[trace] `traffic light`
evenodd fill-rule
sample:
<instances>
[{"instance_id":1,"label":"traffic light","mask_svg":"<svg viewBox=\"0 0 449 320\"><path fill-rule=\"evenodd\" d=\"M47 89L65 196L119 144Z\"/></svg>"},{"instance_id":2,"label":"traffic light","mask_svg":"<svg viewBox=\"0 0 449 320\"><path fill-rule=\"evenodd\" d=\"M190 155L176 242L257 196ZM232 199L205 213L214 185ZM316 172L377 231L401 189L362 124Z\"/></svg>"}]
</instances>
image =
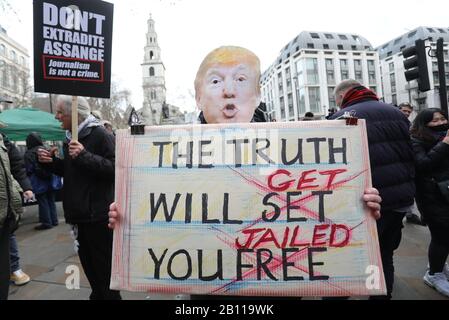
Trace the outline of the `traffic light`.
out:
<instances>
[{"instance_id":1,"label":"traffic light","mask_svg":"<svg viewBox=\"0 0 449 320\"><path fill-rule=\"evenodd\" d=\"M425 42L424 40L415 40L415 46L404 49L402 52L404 59L404 66L406 70L405 73L405 77L407 81L418 80L418 85L419 91L424 92L430 90L430 85L428 69L427 64L427 56Z\"/></svg>"}]
</instances>

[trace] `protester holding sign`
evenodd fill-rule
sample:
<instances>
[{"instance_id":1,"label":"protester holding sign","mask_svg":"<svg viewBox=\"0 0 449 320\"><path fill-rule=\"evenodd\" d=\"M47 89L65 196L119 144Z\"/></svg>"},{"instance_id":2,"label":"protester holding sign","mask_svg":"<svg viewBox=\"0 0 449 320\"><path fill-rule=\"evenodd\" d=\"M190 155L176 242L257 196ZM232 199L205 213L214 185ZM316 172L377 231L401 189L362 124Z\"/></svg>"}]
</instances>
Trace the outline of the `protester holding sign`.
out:
<instances>
[{"instance_id":1,"label":"protester holding sign","mask_svg":"<svg viewBox=\"0 0 449 320\"><path fill-rule=\"evenodd\" d=\"M64 159L57 158L54 154L54 150L39 149L38 153L39 161L52 172L65 178L64 179L63 205L66 222L74 226L74 230L79 244L78 253L84 270L92 289L90 300L113 300L121 298L119 292L109 289L111 266L112 244L112 232L107 228L108 214L108 207L114 196L114 177L115 143L114 136L108 133L98 120L90 114L90 108L86 99L79 97L78 113L79 117L79 127L78 131L79 141L71 140L71 118L72 98L67 96L58 96L56 108L56 118L62 123L62 127L67 130L67 140L64 144Z\"/></svg>"},{"instance_id":2,"label":"protester holding sign","mask_svg":"<svg viewBox=\"0 0 449 320\"><path fill-rule=\"evenodd\" d=\"M243 263L241 257L242 252L245 251L249 254L257 252L258 274L256 281L261 279L260 270L262 268L271 280L277 281L271 271L276 272L280 267L275 267L271 270L267 266L273 259L280 264L280 260L282 260L284 271L282 280L285 285L294 278L298 281L306 280L301 277L289 277L286 270L294 264L286 258L274 258L272 252L267 249L257 249L261 245L266 245L273 244L273 248L285 252L283 253L297 251L298 249L289 247L295 245L296 236L301 226L296 226L292 236L288 227L284 231L283 238L276 239L275 232L268 228L258 229L251 228L253 224L247 221L243 222L244 218L252 220L254 216L245 216L245 207L236 205L233 210L230 207L232 196L236 197L235 202L245 204L249 195L246 190L251 189L251 186L246 186L247 189L242 193L236 190L234 194L225 193L223 199L223 205L215 203L218 198L214 198L214 208L219 207L222 211L222 215L221 219L211 219L208 215L209 212L207 207L210 200L214 195L202 194L202 219L196 221L192 226L193 215L197 219L201 212L193 212L192 207L198 208L196 211L201 211L192 201L193 195L189 193L186 197L185 204L185 219L173 221L177 211L177 206L178 200L183 199L181 194L176 194L175 201L170 210L167 204L167 195L176 193L177 190L170 189L169 175L166 182L164 179L164 189L163 193L156 202L156 194L150 193L149 201L136 204L139 212L139 217L135 216L133 220L140 220L144 215L148 214L145 209L149 204L150 220L148 224L154 223L157 224L173 223L172 227L175 228L179 224L185 223L185 228L194 228L196 224L203 224L206 229L208 225L216 225L215 229L211 227L214 231L219 231L220 225L228 226L229 229L222 230L231 230L245 224L245 227L239 227L243 230L239 237L234 242L230 239L225 241L223 245L232 247L225 253L234 258L238 251L236 263L237 269L236 278L231 283L224 286L218 285L219 289L213 290L215 294L223 292L227 286L243 280L244 276L241 272L242 269L247 268L251 269L252 266ZM260 66L259 59L253 53L246 49L238 47L221 47L210 53L205 59L201 65L195 81L196 99L198 106L202 112L200 119L203 124L211 124L206 128L222 128L222 126L214 126L214 124L227 123L243 123L239 125L232 126L232 130L238 131L239 127L243 131L250 125L244 124L260 118L254 116L255 112L260 103L260 88L259 84L260 76ZM212 144L211 140L203 139L199 141L195 140L187 143L187 147L190 152L190 156L179 152L179 147L177 142L153 142L159 152L159 156L142 158L138 157L137 164L149 166L141 168L142 174L152 168L155 170L160 167L161 171L154 171L157 175L160 172L164 173L168 170L178 170L178 160L187 158L186 169L192 169L211 168L215 165L208 163L207 165L202 157L207 157L216 154L215 145L211 147L214 151L203 151L202 146ZM194 254L193 252L189 253L187 247L191 250L196 247L194 243L190 243L183 249L173 253L166 254L169 250L172 251L179 249L168 245L160 258L151 247L148 250L150 257L155 264L155 272L154 276L155 280L160 280L161 285L171 280L192 280L196 277L191 278L193 269L197 273L196 266L192 269L191 260ZM324 177L307 180L305 176L308 174L303 172L303 176L298 178L298 184L291 181L279 184L279 177L292 177L286 170L279 170L266 177L268 180L268 187L263 191L274 190L285 191L288 189L293 189L293 185L300 190L307 189L307 182L320 180L323 184L322 188L331 188L333 178L323 179ZM306 222L308 218L292 218L291 212L300 208L297 206L287 204L287 209L278 207L275 203L270 201L272 197L283 197L278 194L271 192L265 196L263 201L265 205L272 206L276 213L267 214L267 210L262 213L262 218L254 221L254 224L268 223L274 223L279 217L282 209L283 216L283 220L287 219L286 222L301 221ZM205 277L202 270L201 260L203 256L203 250L198 250L199 257L199 277L200 281L204 281L204 285L214 285L209 282L218 279L223 281L222 256L226 250L218 250L216 255L217 264L219 265L217 273L210 277ZM378 218L381 200L378 194L377 190L370 188L365 191L364 200L368 207L372 209L373 215ZM174 259L180 255L186 255L188 263L188 269L185 277L175 274L172 268ZM325 235L314 234L318 236L312 240L316 244L321 243L322 246L344 246L343 242L339 242L335 237L337 230L333 230L328 240L324 242L317 239ZM114 228L118 219L121 219L121 212L115 203L111 205L109 215L110 227ZM332 151L338 152L344 164L346 159L345 147L336 149L333 145L334 141L328 141L324 138L321 142L325 140L330 144L328 150L330 150L328 156L332 158ZM160 278L161 276L161 266L167 254L168 264L168 273L170 280ZM237 154L234 161L228 164L232 171L238 175L244 175L244 172L237 172L232 167L239 168L243 165ZM127 276L117 275L116 279L118 279L115 285L124 282L123 286L129 285L130 279L129 272ZM226 260L226 271L228 274L225 278L233 277L233 273L231 260ZM263 154L257 148L253 155L258 155L271 164L280 162L273 161ZM321 209L320 216L313 214L311 220L327 221ZM312 270L310 270L310 279L308 279L307 285L314 281L322 279L318 276L315 277ZM157 215L158 209L163 207L165 221L157 219ZM320 159L319 148L316 148L314 164L321 164ZM217 161L215 170L228 170L223 164L223 162ZM223 181L219 180L215 182L217 190L221 184L231 183L231 177L229 180ZM236 214L238 213L242 214L241 219L232 219L228 216L232 213ZM319 263L315 264L312 260L311 250L309 250L309 262L312 269L314 265L322 265ZM116 239L121 242L117 246L118 248L123 246L122 238L123 234L119 233ZM171 157L172 153L165 150L173 149L173 163L166 159ZM118 263L116 270L122 270L127 268ZM155 159L159 158L159 165L149 164ZM119 189L118 194L121 195L125 186L117 186ZM123 139L126 143L127 148L129 148L131 139ZM237 141L233 141L234 145L230 147L238 150ZM143 150L145 144L134 147L138 150ZM282 154L288 153L291 154L284 145ZM197 240L201 238L197 231L193 231ZM289 166L284 156L282 161L284 166ZM174 177L181 173L177 172L170 175L170 180ZM298 136L294 134L289 138L295 138L298 146ZM316 198L319 193L315 193L311 192L311 197ZM293 197L293 192L288 195L287 203L290 203L290 196ZM319 143L317 139L309 139L308 142L314 142ZM335 176L346 171L334 171ZM251 146L251 142L241 140L242 144L246 143ZM199 160L193 157L192 154L199 154ZM129 265L132 261L125 261L122 265ZM346 141L343 137L340 141L345 146ZM121 150L121 154L128 154L127 150ZM322 175L323 174L328 176L329 172L321 171ZM268 254L270 258L262 257L264 253ZM123 172L123 165L120 169L120 176ZM162 137L161 141L165 138L162 133L158 135ZM137 285L137 288L147 288L144 286ZM218 177L223 177L224 172L219 175L216 173ZM303 192L295 192L296 197ZM141 236L134 233L133 238ZM218 134L212 140L220 138ZM223 238L226 238L226 232L223 232ZM120 253L114 256L116 261ZM244 275L253 273L253 271L249 271ZM253 143L257 146L257 138ZM336 163L332 159L328 163ZM339 228L336 224L331 228ZM318 251L325 251L325 248L319 249ZM211 239L214 233L211 229ZM221 238L218 234L216 241ZM223 143L229 145L231 141ZM138 257L136 261L143 261ZM364 170L358 175L368 171ZM271 293L280 291L272 290ZM271 145L267 139L267 145ZM202 292L208 291L203 288ZM272 224L273 228L278 227ZM302 159L297 162L302 163ZM291 165L296 161L291 161ZM257 186L259 182L254 182ZM179 210L184 213L184 209ZM143 227L139 226L139 231ZM306 235L311 235L307 231ZM139 242L138 247L142 247ZM328 122L327 125L333 125ZM204 189L204 186L198 186ZM142 277L137 276L139 280ZM150 241L149 245L153 246ZM183 209L184 205L180 205ZM213 245L211 249L215 249ZM237 180L240 178L233 178Z\"/></svg>"}]
</instances>

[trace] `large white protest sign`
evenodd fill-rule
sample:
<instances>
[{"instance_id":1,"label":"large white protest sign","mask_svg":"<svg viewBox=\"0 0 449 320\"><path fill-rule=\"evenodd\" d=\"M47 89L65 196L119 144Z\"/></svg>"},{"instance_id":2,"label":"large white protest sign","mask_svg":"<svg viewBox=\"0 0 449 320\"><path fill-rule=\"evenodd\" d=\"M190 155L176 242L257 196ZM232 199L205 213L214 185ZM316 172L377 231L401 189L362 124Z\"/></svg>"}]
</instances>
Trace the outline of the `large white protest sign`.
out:
<instances>
[{"instance_id":1,"label":"large white protest sign","mask_svg":"<svg viewBox=\"0 0 449 320\"><path fill-rule=\"evenodd\" d=\"M344 296L385 294L385 287L375 222L362 201L363 190L371 185L365 122L361 120L357 126L347 126L344 121L330 121L283 123L162 127L147 127L144 135L131 135L126 129L117 133L116 176L116 200L122 216L114 234L114 248L111 288L166 293L280 296Z\"/></svg>"}]
</instances>

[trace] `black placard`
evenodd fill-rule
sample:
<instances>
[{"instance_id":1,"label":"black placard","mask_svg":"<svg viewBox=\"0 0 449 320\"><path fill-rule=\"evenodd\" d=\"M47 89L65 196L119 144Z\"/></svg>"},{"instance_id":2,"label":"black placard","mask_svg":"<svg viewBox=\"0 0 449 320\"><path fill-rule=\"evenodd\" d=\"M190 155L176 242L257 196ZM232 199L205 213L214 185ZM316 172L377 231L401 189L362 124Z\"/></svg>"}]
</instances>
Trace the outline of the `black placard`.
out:
<instances>
[{"instance_id":1,"label":"black placard","mask_svg":"<svg viewBox=\"0 0 449 320\"><path fill-rule=\"evenodd\" d=\"M36 92L52 93L91 97L110 98L112 42L113 20L113 4L97 0L34 0L34 83Z\"/></svg>"}]
</instances>

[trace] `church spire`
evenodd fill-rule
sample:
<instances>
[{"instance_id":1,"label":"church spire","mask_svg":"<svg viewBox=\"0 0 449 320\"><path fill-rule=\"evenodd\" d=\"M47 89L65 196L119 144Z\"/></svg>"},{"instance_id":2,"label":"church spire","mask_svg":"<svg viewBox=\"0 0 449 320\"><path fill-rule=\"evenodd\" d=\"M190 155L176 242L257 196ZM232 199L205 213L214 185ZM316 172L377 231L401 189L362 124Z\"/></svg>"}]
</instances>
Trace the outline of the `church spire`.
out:
<instances>
[{"instance_id":1,"label":"church spire","mask_svg":"<svg viewBox=\"0 0 449 320\"><path fill-rule=\"evenodd\" d=\"M158 38L155 27L155 20L154 22L151 12L147 22L148 30L146 36L146 45L144 49L144 61L142 65L143 77L144 104L142 114L145 119L147 125L160 124L162 111L162 107L166 99L165 76L165 68L162 61L161 52L158 42Z\"/></svg>"}]
</instances>

